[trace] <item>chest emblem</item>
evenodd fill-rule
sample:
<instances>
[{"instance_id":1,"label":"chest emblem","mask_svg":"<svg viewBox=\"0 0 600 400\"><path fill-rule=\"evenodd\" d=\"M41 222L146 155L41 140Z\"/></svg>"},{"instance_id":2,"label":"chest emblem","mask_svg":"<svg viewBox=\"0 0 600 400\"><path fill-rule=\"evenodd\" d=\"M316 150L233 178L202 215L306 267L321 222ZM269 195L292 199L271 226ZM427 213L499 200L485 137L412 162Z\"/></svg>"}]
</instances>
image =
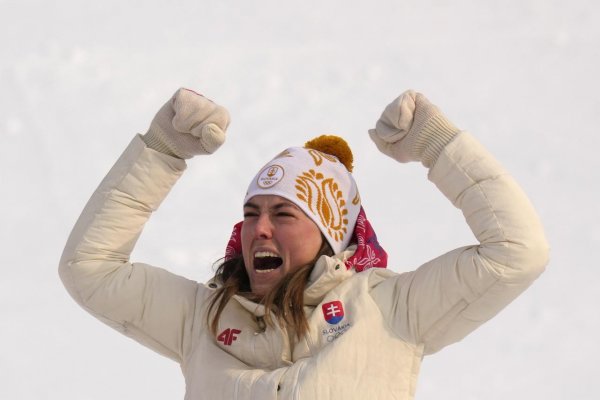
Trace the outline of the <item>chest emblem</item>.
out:
<instances>
[{"instance_id":1,"label":"chest emblem","mask_svg":"<svg viewBox=\"0 0 600 400\"><path fill-rule=\"evenodd\" d=\"M238 335L241 333L241 330L236 329L232 328L227 328L229 329L226 329L218 335L217 340L227 346L231 346L233 342L233 341L237 340Z\"/></svg>"},{"instance_id":2,"label":"chest emblem","mask_svg":"<svg viewBox=\"0 0 600 400\"><path fill-rule=\"evenodd\" d=\"M322 305L322 309L324 317L327 322L332 325L337 324L344 319L344 310L343 305L341 301L332 301Z\"/></svg>"}]
</instances>

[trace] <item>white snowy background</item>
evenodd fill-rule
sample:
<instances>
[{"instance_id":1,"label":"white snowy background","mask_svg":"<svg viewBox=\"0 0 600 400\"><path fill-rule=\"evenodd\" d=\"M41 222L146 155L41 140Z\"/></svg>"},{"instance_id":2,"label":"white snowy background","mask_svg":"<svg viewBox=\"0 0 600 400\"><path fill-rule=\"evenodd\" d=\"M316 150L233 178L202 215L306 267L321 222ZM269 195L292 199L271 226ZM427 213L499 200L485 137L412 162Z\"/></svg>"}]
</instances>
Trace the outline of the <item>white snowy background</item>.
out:
<instances>
[{"instance_id":1,"label":"white snowy background","mask_svg":"<svg viewBox=\"0 0 600 400\"><path fill-rule=\"evenodd\" d=\"M249 179L262 164L279 151L323 133L343 134L355 151L355 172L366 210L396 271L408 270L448 250L474 241L461 215L426 179L426 170L418 164L398 164L378 152L366 133L390 101L408 87L422 91L459 126L472 132L522 184L543 219L552 249L548 271L525 293L499 315L466 339L424 359L416 400L450 399L599 399L600 345L598 250L600 246L599 144L600 108L600 3L589 0L473 0L301 1L86 1L0 0L0 290L0 399L183 399L184 384L179 367L97 322L76 305L64 290L57 274L58 260L70 230L89 196L136 132L145 132L155 112L180 85L196 89L229 108L232 118L226 144L213 156L191 160L188 170L146 228L132 257L203 282L212 274L212 263L221 256L232 226L241 216L241 200Z\"/></svg>"}]
</instances>

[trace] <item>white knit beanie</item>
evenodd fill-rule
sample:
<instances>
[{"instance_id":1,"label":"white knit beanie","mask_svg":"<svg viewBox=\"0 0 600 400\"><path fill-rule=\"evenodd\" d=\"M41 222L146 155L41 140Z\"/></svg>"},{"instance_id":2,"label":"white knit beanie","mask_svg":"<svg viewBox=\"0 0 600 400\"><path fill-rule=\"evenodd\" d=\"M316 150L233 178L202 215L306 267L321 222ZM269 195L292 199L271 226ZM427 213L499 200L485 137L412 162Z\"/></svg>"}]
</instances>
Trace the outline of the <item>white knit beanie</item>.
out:
<instances>
[{"instance_id":1,"label":"white knit beanie","mask_svg":"<svg viewBox=\"0 0 600 400\"><path fill-rule=\"evenodd\" d=\"M306 143L305 147L294 147L286 149L265 165L251 181L244 200L244 204L253 197L259 195L277 195L291 201L304 211L307 216L313 220L325 237L335 253L339 253L349 245L361 206L360 198L357 186L351 174L352 166L352 154L346 142L337 136L325 135Z\"/></svg>"}]
</instances>

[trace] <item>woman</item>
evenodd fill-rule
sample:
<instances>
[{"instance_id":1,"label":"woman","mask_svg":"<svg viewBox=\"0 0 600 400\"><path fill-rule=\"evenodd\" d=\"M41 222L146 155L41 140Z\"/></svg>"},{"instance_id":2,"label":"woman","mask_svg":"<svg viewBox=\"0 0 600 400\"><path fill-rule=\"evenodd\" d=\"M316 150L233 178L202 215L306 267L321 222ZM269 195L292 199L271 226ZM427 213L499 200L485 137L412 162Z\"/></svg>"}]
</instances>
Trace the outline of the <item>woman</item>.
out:
<instances>
[{"instance_id":1,"label":"woman","mask_svg":"<svg viewBox=\"0 0 600 400\"><path fill-rule=\"evenodd\" d=\"M144 224L186 168L184 159L215 152L224 140L229 118L225 109L192 91L181 89L158 112L145 136L136 136L93 195L72 232L60 263L60 277L75 300L97 318L154 350L180 363L186 380L186 399L413 399L421 358L457 341L492 317L530 285L547 263L547 244L535 211L517 184L471 135L456 128L422 95L408 90L387 107L370 135L379 150L400 162L419 161L429 169L429 178L453 204L461 209L479 244L453 250L410 272L399 274L384 269L387 258L366 218L351 171L351 154L341 139L322 136L303 147L284 150L262 168L250 184L244 203L244 220L234 228L225 260L210 283L200 284L152 266L129 262L129 256Z\"/></svg>"}]
</instances>

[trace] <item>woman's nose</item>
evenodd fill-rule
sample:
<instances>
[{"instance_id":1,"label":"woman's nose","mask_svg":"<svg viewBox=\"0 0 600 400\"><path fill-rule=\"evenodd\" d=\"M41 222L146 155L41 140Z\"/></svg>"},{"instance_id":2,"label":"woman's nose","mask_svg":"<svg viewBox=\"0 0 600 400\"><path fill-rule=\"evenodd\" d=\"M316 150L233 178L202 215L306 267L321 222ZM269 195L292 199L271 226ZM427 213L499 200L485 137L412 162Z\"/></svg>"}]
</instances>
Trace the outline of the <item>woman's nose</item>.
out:
<instances>
[{"instance_id":1,"label":"woman's nose","mask_svg":"<svg viewBox=\"0 0 600 400\"><path fill-rule=\"evenodd\" d=\"M271 220L267 214L260 214L256 221L255 230L255 236L259 238L267 238L267 239L272 237L273 230L273 226Z\"/></svg>"}]
</instances>

